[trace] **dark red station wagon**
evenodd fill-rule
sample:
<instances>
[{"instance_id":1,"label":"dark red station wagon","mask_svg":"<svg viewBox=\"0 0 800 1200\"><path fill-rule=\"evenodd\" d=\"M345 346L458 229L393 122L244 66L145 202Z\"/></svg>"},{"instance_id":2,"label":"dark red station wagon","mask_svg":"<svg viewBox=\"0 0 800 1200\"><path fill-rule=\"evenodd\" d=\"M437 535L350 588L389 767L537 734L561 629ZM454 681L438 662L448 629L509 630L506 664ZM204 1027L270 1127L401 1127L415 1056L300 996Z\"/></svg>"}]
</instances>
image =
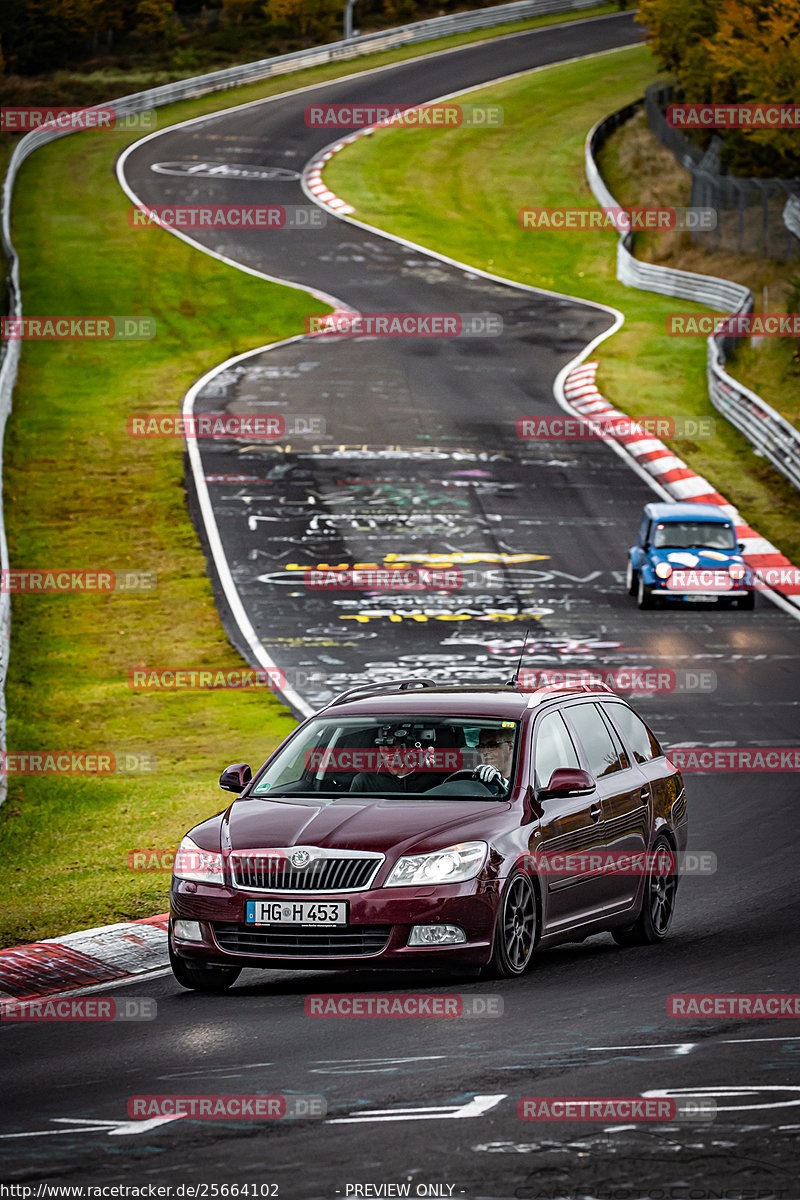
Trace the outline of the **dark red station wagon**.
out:
<instances>
[{"instance_id":1,"label":"dark red station wagon","mask_svg":"<svg viewBox=\"0 0 800 1200\"><path fill-rule=\"evenodd\" d=\"M170 954L175 978L186 988L219 992L234 983L242 968L481 968L487 976L517 976L527 971L535 950L609 931L621 945L661 942L672 924L678 878L676 855L687 847L687 805L684 782L649 728L626 701L602 685L539 689L447 687L419 678L352 688L300 725L253 776L245 763L226 768L219 784L238 795L227 809L191 829L177 852L171 889Z\"/></svg>"}]
</instances>

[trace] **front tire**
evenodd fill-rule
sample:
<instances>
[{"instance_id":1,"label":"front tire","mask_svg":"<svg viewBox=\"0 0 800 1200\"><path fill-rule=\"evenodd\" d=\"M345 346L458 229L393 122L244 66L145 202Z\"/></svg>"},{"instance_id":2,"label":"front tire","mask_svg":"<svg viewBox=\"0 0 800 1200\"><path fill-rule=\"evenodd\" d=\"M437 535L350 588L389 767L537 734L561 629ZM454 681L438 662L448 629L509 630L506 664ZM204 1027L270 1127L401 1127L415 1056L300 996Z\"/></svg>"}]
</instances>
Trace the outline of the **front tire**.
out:
<instances>
[{"instance_id":1,"label":"front tire","mask_svg":"<svg viewBox=\"0 0 800 1200\"><path fill-rule=\"evenodd\" d=\"M530 965L538 931L538 908L536 895L529 877L517 871L509 880L502 897L496 922L492 957L484 972L487 978L508 978L522 976Z\"/></svg>"},{"instance_id":2,"label":"front tire","mask_svg":"<svg viewBox=\"0 0 800 1200\"><path fill-rule=\"evenodd\" d=\"M664 836L656 839L652 853L654 859L653 866L646 878L642 908L639 916L632 926L611 931L617 945L625 946L657 944L665 940L673 919L678 879L674 869L674 849Z\"/></svg>"},{"instance_id":3,"label":"front tire","mask_svg":"<svg viewBox=\"0 0 800 1200\"><path fill-rule=\"evenodd\" d=\"M210 994L219 994L227 990L236 980L241 972L241 968L212 965L208 966L202 965L194 966L175 952L172 940L172 927L170 922L168 941L170 964L176 981L184 988Z\"/></svg>"},{"instance_id":4,"label":"front tire","mask_svg":"<svg viewBox=\"0 0 800 1200\"><path fill-rule=\"evenodd\" d=\"M637 586L637 601L639 610L647 610L652 609L655 605L655 601L652 595L652 585L646 585L641 573L639 572Z\"/></svg>"},{"instance_id":5,"label":"front tire","mask_svg":"<svg viewBox=\"0 0 800 1200\"><path fill-rule=\"evenodd\" d=\"M626 574L626 585L628 596L636 596L638 589L638 573L634 571L631 561L628 559Z\"/></svg>"},{"instance_id":6,"label":"front tire","mask_svg":"<svg viewBox=\"0 0 800 1200\"><path fill-rule=\"evenodd\" d=\"M735 603L738 610L753 611L755 604L755 595L754 591L748 591L746 595L738 598Z\"/></svg>"}]
</instances>

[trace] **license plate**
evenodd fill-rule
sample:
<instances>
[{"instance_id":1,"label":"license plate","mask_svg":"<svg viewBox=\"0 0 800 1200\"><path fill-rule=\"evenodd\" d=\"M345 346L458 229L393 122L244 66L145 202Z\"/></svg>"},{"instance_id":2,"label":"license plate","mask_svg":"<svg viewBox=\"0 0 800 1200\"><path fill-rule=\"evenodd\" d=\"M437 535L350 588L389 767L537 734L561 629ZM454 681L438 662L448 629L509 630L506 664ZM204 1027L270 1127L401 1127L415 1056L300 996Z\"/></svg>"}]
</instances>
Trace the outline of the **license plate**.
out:
<instances>
[{"instance_id":1,"label":"license plate","mask_svg":"<svg viewBox=\"0 0 800 1200\"><path fill-rule=\"evenodd\" d=\"M717 594L712 594L700 594L688 595L683 597L684 602L690 603L695 602L706 602L715 601L719 598Z\"/></svg>"},{"instance_id":2,"label":"license plate","mask_svg":"<svg viewBox=\"0 0 800 1200\"><path fill-rule=\"evenodd\" d=\"M255 925L291 925L336 926L346 925L348 920L348 905L346 901L330 902L257 900L246 902L245 923Z\"/></svg>"}]
</instances>

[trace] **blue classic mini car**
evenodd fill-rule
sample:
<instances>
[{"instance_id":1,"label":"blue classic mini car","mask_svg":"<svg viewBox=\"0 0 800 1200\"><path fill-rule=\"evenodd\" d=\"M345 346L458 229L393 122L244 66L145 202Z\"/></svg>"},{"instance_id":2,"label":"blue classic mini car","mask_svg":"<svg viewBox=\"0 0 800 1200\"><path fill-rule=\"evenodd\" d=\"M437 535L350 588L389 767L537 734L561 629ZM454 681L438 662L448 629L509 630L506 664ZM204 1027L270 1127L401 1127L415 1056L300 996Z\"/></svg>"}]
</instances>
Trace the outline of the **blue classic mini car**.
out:
<instances>
[{"instance_id":1,"label":"blue classic mini car","mask_svg":"<svg viewBox=\"0 0 800 1200\"><path fill-rule=\"evenodd\" d=\"M722 601L739 608L752 609L754 605L753 574L743 559L734 523L717 505L685 502L653 502L645 506L636 544L630 548L626 581L628 593L637 597L639 609L652 608L659 598L681 601Z\"/></svg>"}]
</instances>

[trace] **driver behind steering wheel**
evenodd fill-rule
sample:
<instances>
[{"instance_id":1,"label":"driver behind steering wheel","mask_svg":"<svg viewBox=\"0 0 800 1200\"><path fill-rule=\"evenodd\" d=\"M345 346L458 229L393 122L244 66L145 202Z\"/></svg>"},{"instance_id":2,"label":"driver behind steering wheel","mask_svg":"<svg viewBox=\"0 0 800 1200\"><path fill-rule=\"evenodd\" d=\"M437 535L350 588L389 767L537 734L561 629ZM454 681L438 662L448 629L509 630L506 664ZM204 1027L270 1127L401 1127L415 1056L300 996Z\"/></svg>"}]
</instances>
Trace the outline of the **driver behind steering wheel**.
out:
<instances>
[{"instance_id":1,"label":"driver behind steering wheel","mask_svg":"<svg viewBox=\"0 0 800 1200\"><path fill-rule=\"evenodd\" d=\"M481 729L478 745L478 752L482 760L481 764L474 769L474 777L480 780L484 785L497 787L505 791L509 786L513 754L513 730L509 728Z\"/></svg>"}]
</instances>

